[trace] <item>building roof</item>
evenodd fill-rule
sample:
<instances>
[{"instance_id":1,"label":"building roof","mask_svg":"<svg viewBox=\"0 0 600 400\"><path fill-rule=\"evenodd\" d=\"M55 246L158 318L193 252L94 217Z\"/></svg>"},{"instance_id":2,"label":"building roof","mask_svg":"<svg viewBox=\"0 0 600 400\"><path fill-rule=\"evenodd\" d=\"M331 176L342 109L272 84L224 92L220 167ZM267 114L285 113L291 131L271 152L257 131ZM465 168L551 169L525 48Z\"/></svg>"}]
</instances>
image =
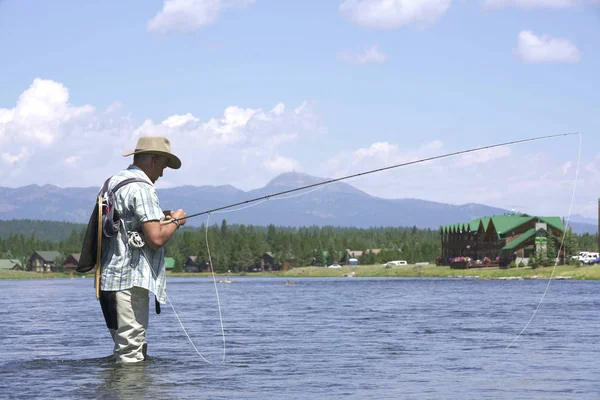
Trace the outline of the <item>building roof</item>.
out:
<instances>
[{"instance_id":1,"label":"building roof","mask_svg":"<svg viewBox=\"0 0 600 400\"><path fill-rule=\"evenodd\" d=\"M359 257L363 255L364 252L361 250L356 250L346 249L346 253L351 256L355 257ZM381 251L381 249L366 249L366 254L372 253L373 254L379 254Z\"/></svg>"},{"instance_id":2,"label":"building roof","mask_svg":"<svg viewBox=\"0 0 600 400\"><path fill-rule=\"evenodd\" d=\"M81 253L73 253L68 256L71 257L76 261L79 262Z\"/></svg>"},{"instance_id":3,"label":"building roof","mask_svg":"<svg viewBox=\"0 0 600 400\"><path fill-rule=\"evenodd\" d=\"M514 249L536 235L536 228L532 228L522 234L516 239L512 241L502 248L502 250L512 250Z\"/></svg>"},{"instance_id":4,"label":"building roof","mask_svg":"<svg viewBox=\"0 0 600 400\"><path fill-rule=\"evenodd\" d=\"M34 251L45 261L49 262L53 262L57 259L56 258L60 256L60 252L56 251Z\"/></svg>"},{"instance_id":5,"label":"building roof","mask_svg":"<svg viewBox=\"0 0 600 400\"><path fill-rule=\"evenodd\" d=\"M165 269L168 270L173 269L175 265L175 259L171 257L165 257Z\"/></svg>"},{"instance_id":6,"label":"building roof","mask_svg":"<svg viewBox=\"0 0 600 400\"><path fill-rule=\"evenodd\" d=\"M10 270L16 265L18 265L22 270L22 265L20 261L16 259L0 259L0 270Z\"/></svg>"},{"instance_id":7,"label":"building roof","mask_svg":"<svg viewBox=\"0 0 600 400\"><path fill-rule=\"evenodd\" d=\"M500 236L511 230L525 223L530 221L533 217L525 217L518 215L514 214L512 215L506 215L494 217L492 219L497 232Z\"/></svg>"},{"instance_id":8,"label":"building roof","mask_svg":"<svg viewBox=\"0 0 600 400\"><path fill-rule=\"evenodd\" d=\"M565 231L565 227L563 222L561 218L559 217L538 217L541 221L545 222L549 225L553 226L553 227L562 231L563 232Z\"/></svg>"},{"instance_id":9,"label":"building roof","mask_svg":"<svg viewBox=\"0 0 600 400\"><path fill-rule=\"evenodd\" d=\"M479 227L480 223L482 223L485 231L486 230L487 230L488 225L491 218L489 217L482 217L484 218L479 218L475 219L469 223L469 227L471 231L477 231Z\"/></svg>"},{"instance_id":10,"label":"building roof","mask_svg":"<svg viewBox=\"0 0 600 400\"><path fill-rule=\"evenodd\" d=\"M503 235L507 232L532 220L537 219L563 232L566 230L560 217L543 217L531 216L524 214L509 214L507 215L496 216L490 217L478 218L466 224L455 224L442 226L442 230L445 232L451 231L453 228L459 231L463 231L467 229L473 231L477 230L480 222L483 223L484 228L486 231L491 220L492 221L499 235Z\"/></svg>"}]
</instances>

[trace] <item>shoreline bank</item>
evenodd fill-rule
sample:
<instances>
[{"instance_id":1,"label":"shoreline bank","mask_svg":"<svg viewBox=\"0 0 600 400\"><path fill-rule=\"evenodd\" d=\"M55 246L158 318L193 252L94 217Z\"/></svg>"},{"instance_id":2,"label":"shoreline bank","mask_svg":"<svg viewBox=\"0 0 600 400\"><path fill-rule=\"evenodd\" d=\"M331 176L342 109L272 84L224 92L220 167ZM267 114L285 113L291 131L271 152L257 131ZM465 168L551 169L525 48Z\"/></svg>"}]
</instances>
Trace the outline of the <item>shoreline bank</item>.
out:
<instances>
[{"instance_id":1,"label":"shoreline bank","mask_svg":"<svg viewBox=\"0 0 600 400\"><path fill-rule=\"evenodd\" d=\"M381 265L367 265L338 268L314 267L299 267L287 271L227 273L215 273L216 276L274 277L296 278L307 277L359 277L438 278L497 279L502 280L535 279L548 279L563 280L567 279L576 280L600 280L600 266L579 266L561 265L554 267L526 268L512 268L508 269L490 268L452 269L446 266L439 266L431 265L419 266L411 265L403 266L385 267ZM93 278L93 274L45 273L41 273L21 271L0 271L0 279L72 279ZM210 277L211 273L188 273L180 272L174 273L168 272L167 277Z\"/></svg>"}]
</instances>

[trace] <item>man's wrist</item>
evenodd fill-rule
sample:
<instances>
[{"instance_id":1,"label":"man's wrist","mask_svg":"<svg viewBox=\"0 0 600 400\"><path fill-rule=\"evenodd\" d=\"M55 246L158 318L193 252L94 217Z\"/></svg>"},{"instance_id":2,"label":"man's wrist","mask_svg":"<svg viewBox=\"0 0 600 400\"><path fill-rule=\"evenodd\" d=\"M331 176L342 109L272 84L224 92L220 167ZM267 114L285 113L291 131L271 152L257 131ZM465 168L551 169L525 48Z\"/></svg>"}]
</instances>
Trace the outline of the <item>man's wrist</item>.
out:
<instances>
[{"instance_id":1,"label":"man's wrist","mask_svg":"<svg viewBox=\"0 0 600 400\"><path fill-rule=\"evenodd\" d=\"M175 225L176 223L177 228L175 229L179 229L181 226L180 222L176 219L173 219L172 221Z\"/></svg>"}]
</instances>

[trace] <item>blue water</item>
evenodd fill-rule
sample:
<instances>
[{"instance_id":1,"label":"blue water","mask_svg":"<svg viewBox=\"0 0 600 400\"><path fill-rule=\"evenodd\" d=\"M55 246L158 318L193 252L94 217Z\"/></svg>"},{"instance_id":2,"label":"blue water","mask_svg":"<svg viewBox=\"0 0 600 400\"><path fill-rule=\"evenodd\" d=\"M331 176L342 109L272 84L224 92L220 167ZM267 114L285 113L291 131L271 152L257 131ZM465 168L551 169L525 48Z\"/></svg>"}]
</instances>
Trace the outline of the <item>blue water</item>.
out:
<instances>
[{"instance_id":1,"label":"blue water","mask_svg":"<svg viewBox=\"0 0 600 400\"><path fill-rule=\"evenodd\" d=\"M197 349L212 365L202 360L191 345L168 304L159 316L152 312L148 335L150 360L139 365L121 366L110 360L112 344L90 279L0 281L0 398L201 399L600 399L600 365L598 331L600 327L600 282L572 281L553 281L538 313L522 336L510 348L506 349L530 318L547 285L547 281L490 281L467 279L294 278L295 285L283 285L284 278L233 277L234 284L218 284L225 331L225 361L216 299L212 278L168 278L168 295Z\"/></svg>"}]
</instances>

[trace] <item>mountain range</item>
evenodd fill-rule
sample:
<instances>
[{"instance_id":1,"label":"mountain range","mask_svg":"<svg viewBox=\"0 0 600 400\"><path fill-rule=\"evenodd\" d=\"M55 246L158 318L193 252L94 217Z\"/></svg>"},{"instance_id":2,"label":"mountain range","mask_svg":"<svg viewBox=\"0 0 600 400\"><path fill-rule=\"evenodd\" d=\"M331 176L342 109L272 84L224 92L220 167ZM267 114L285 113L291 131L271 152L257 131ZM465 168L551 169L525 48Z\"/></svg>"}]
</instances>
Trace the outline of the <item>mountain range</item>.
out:
<instances>
[{"instance_id":1,"label":"mountain range","mask_svg":"<svg viewBox=\"0 0 600 400\"><path fill-rule=\"evenodd\" d=\"M251 203L238 206L244 210L233 212L229 209L222 213L216 212L210 215L210 224L220 223L225 218L229 224L292 226L342 226L363 228L386 226L413 227L437 229L442 225L466 222L481 217L508 214L509 210L473 203L454 205L417 199L385 199L372 196L346 183L336 182L305 193L300 191L269 199L259 204ZM52 185L29 185L17 188L0 187L0 220L25 219L87 223L98 191L98 187L62 188ZM157 190L162 209L182 208L189 215L308 185L324 182L328 179L297 173L284 173L271 180L265 187L245 192L230 185L216 186L184 186ZM597 220L576 215L571 218L573 231L580 234L597 232ZM188 219L188 225L199 226L206 222L207 215Z\"/></svg>"}]
</instances>

